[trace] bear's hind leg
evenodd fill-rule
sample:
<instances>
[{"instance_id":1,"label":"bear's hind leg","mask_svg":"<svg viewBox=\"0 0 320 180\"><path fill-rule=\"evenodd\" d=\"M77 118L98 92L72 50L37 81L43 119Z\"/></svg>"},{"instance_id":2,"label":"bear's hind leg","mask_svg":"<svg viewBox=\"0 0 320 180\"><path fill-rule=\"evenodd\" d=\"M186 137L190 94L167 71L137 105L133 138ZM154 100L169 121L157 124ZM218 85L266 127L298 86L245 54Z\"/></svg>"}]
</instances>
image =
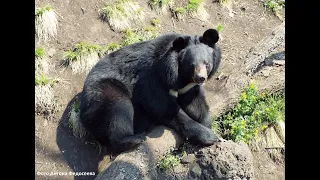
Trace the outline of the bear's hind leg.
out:
<instances>
[{"instance_id":1,"label":"bear's hind leg","mask_svg":"<svg viewBox=\"0 0 320 180\"><path fill-rule=\"evenodd\" d=\"M105 79L100 81L95 89L98 89L98 91L94 91L91 96L92 102L87 106L90 106L89 110L83 115L84 119L83 120L87 126L86 126L97 140L103 144L111 146L112 151L117 152L121 152L129 149L139 144L145 140L144 136L138 135L134 135L133 124L133 119L134 111L130 96L130 93L126 87L123 83L117 80L113 79ZM88 117L93 117L89 119ZM89 93L86 94L90 95Z\"/></svg>"}]
</instances>

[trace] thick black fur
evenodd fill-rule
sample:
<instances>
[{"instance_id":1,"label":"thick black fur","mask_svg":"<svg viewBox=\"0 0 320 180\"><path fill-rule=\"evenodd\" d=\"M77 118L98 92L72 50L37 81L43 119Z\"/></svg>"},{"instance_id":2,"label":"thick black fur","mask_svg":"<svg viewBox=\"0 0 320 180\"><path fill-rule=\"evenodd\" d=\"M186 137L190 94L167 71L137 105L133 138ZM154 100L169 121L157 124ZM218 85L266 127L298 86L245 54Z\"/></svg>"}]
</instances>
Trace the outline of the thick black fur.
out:
<instances>
[{"instance_id":1,"label":"thick black fur","mask_svg":"<svg viewBox=\"0 0 320 180\"><path fill-rule=\"evenodd\" d=\"M209 28L202 36L192 36L173 33L164 35L152 40L142 42L127 46L106 56L97 63L88 75L85 81L83 91L81 98L80 117L82 123L86 129L102 143L111 145L114 151L124 151L142 142L144 137L135 133L144 130L144 125L155 124L165 125L172 128L191 141L197 144L210 145L218 140L216 136L211 129L211 122L209 118L209 108L206 102L203 86L197 85L185 94L179 94L178 98L169 94L169 89L178 90L184 87L192 81L194 66L198 63L207 63L208 79L212 77L219 65L221 57L221 53L219 48L216 44L219 38L217 31Z\"/></svg>"}]
</instances>

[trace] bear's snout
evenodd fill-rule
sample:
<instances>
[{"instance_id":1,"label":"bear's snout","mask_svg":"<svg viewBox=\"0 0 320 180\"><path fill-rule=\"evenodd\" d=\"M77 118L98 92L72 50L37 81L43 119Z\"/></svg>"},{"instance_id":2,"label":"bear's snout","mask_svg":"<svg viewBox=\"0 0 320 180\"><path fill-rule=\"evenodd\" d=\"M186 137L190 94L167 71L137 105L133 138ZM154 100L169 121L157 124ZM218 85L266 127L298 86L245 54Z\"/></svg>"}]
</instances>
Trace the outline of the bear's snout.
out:
<instances>
[{"instance_id":1,"label":"bear's snout","mask_svg":"<svg viewBox=\"0 0 320 180\"><path fill-rule=\"evenodd\" d=\"M207 69L205 64L199 64L201 65L197 65L195 68L194 75L193 79L195 83L200 84L205 83L205 82L207 79Z\"/></svg>"}]
</instances>

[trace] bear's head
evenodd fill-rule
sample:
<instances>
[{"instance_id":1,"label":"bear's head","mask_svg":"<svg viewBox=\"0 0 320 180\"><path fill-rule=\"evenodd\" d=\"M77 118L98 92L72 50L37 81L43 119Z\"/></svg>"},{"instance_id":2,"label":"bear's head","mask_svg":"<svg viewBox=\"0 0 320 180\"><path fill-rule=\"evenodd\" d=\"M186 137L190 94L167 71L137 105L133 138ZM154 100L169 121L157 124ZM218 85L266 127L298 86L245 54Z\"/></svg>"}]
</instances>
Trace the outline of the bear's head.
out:
<instances>
[{"instance_id":1,"label":"bear's head","mask_svg":"<svg viewBox=\"0 0 320 180\"><path fill-rule=\"evenodd\" d=\"M175 51L178 52L178 57L179 65L178 72L180 77L185 85L192 83L194 84L203 85L207 80L211 78L218 68L220 63L221 57L221 53L220 48L215 44L219 41L219 36L218 32L214 29L207 29L202 36L182 36L175 39L172 44Z\"/></svg>"}]
</instances>

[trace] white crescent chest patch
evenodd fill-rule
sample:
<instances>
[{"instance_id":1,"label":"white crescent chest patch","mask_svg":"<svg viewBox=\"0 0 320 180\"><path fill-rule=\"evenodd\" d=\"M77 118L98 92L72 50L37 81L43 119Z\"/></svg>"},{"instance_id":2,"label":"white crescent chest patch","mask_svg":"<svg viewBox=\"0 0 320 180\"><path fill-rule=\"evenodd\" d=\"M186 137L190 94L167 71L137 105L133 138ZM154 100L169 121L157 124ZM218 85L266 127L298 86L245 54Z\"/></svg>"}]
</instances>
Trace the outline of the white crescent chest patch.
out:
<instances>
[{"instance_id":1,"label":"white crescent chest patch","mask_svg":"<svg viewBox=\"0 0 320 180\"><path fill-rule=\"evenodd\" d=\"M199 85L196 83L189 83L189 84L184 87L185 88L180 89L177 91L176 91L172 89L169 90L169 94L177 98L178 96L178 94L183 94L187 92L196 85ZM204 85L203 83L202 85Z\"/></svg>"}]
</instances>

